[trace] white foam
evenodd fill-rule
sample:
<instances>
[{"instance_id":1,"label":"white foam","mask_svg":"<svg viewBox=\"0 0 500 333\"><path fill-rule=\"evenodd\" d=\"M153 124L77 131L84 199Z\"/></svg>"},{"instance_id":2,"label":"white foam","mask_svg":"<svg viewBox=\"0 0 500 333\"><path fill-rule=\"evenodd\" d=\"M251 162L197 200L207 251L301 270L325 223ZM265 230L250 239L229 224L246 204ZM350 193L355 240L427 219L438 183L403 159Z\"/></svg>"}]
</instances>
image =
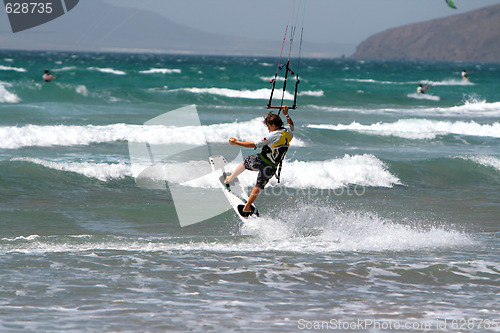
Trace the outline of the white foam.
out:
<instances>
[{"instance_id":1,"label":"white foam","mask_svg":"<svg viewBox=\"0 0 500 333\"><path fill-rule=\"evenodd\" d=\"M462 105L447 107L431 107L391 108L384 107L382 108L367 108L345 107L333 107L329 106L307 105L305 108L318 110L328 112L353 112L365 114L384 114L388 113L393 114L401 113L407 115L409 114L416 115L445 116L443 117L460 115L473 116L500 116L500 102L487 102L476 97L472 96L464 96L464 100Z\"/></svg>"},{"instance_id":2,"label":"white foam","mask_svg":"<svg viewBox=\"0 0 500 333\"><path fill-rule=\"evenodd\" d=\"M385 84L397 84L399 85L404 84L408 84L408 82L403 82L385 81L381 81L373 79L351 79L347 78L343 80L345 81L352 82L366 83ZM412 82L410 83L414 83L416 82Z\"/></svg>"},{"instance_id":3,"label":"white foam","mask_svg":"<svg viewBox=\"0 0 500 333\"><path fill-rule=\"evenodd\" d=\"M135 140L139 142L147 142L140 139L147 140L150 136L159 137L161 133L165 133L165 128L160 126L140 126L136 125L114 124L116 125L98 126L89 125L83 126L67 126L61 125L47 126L29 125L21 127L0 127L0 148L15 149L22 147L37 146L60 146L87 145L93 143L112 142L116 141Z\"/></svg>"},{"instance_id":4,"label":"white foam","mask_svg":"<svg viewBox=\"0 0 500 333\"><path fill-rule=\"evenodd\" d=\"M320 91L307 91L299 92L298 95L305 96L322 97L324 96L324 91L322 90L318 90Z\"/></svg>"},{"instance_id":5,"label":"white foam","mask_svg":"<svg viewBox=\"0 0 500 333\"><path fill-rule=\"evenodd\" d=\"M379 108L375 109L365 108L343 107L322 106L318 105L311 104L304 106L304 108L317 110L327 112L349 112L364 113L368 114L373 113L379 114L384 113L392 113L401 112L401 109L387 108ZM358 91L358 93L365 93L362 91ZM408 110L403 110L406 112Z\"/></svg>"},{"instance_id":6,"label":"white foam","mask_svg":"<svg viewBox=\"0 0 500 333\"><path fill-rule=\"evenodd\" d=\"M238 90L226 88L182 88L170 90L169 92L186 91L195 94L207 94L220 96L232 98L255 99L261 99L268 100L271 93L271 89L264 88L255 90ZM281 98L282 94L284 96L284 100L288 100L290 101L294 99L294 95L287 91L284 94L282 89L275 89L274 97ZM310 91L298 92L298 95L318 97L324 96L324 92L321 90L317 91Z\"/></svg>"},{"instance_id":7,"label":"white foam","mask_svg":"<svg viewBox=\"0 0 500 333\"><path fill-rule=\"evenodd\" d=\"M283 165L281 176L282 186L278 186L276 178L272 178L267 188L273 195L292 194L313 196L318 195L340 195L345 187L352 185L371 187L385 187L390 188L396 185L402 185L401 181L387 170L387 166L381 161L371 154L350 156L346 154L343 158L324 161L286 161ZM177 165L178 172L163 177L157 175L153 178L180 183L184 179L192 179L192 175L199 173L203 168L202 162L192 162ZM217 188L218 184L210 174L185 183L184 185L203 188ZM254 188L257 172L245 171L238 177L242 185L249 189ZM230 172L236 168L237 164L229 164L227 170ZM325 193L321 190L340 190L338 191ZM289 189L301 189L297 192L289 192ZM158 170L160 174L167 175L163 170ZM356 189L356 193L363 192L363 189ZM173 170L172 165L168 169Z\"/></svg>"},{"instance_id":8,"label":"white foam","mask_svg":"<svg viewBox=\"0 0 500 333\"><path fill-rule=\"evenodd\" d=\"M439 96L435 96L430 94L413 93L406 95L410 98L419 99L421 99L436 101L440 101L440 97Z\"/></svg>"},{"instance_id":9,"label":"white foam","mask_svg":"<svg viewBox=\"0 0 500 333\"><path fill-rule=\"evenodd\" d=\"M3 238L0 240L6 241L13 242L21 240L30 241L37 239L41 236L38 235L32 235L28 236L20 236L12 238Z\"/></svg>"},{"instance_id":10,"label":"white foam","mask_svg":"<svg viewBox=\"0 0 500 333\"><path fill-rule=\"evenodd\" d=\"M78 93L84 96L88 96L89 94L89 92L85 85L78 85L75 89L77 93Z\"/></svg>"},{"instance_id":11,"label":"white foam","mask_svg":"<svg viewBox=\"0 0 500 333\"><path fill-rule=\"evenodd\" d=\"M144 74L164 74L181 73L181 69L177 69L159 68L152 68L148 70L139 71L139 73Z\"/></svg>"},{"instance_id":12,"label":"white foam","mask_svg":"<svg viewBox=\"0 0 500 333\"><path fill-rule=\"evenodd\" d=\"M183 142L194 144L204 140L188 133L184 133L185 129L170 128L165 126L153 126L114 124L115 125L96 126L92 125L80 126L67 126L61 125L47 126L29 125L22 127L0 127L0 148L14 149L22 147L37 146L63 146L86 145L94 143L103 143L121 141L130 141L157 144Z\"/></svg>"},{"instance_id":13,"label":"white foam","mask_svg":"<svg viewBox=\"0 0 500 333\"><path fill-rule=\"evenodd\" d=\"M347 78L343 80L350 82L369 83L380 84L389 85L387 84L396 85L422 84L425 84L431 86L468 86L475 85L468 80L458 79L447 79L439 81L432 81L428 80L420 81L401 81L403 82L395 81L383 81L372 79L366 78L368 79L353 79Z\"/></svg>"},{"instance_id":14,"label":"white foam","mask_svg":"<svg viewBox=\"0 0 500 333\"><path fill-rule=\"evenodd\" d=\"M242 233L257 236L264 241L257 248L267 245L274 250L313 253L317 253L336 251L393 251L416 250L429 248L460 247L474 244L473 240L468 236L460 232L439 227L423 225L419 223L409 225L380 217L376 214L369 212L341 212L332 207L318 203L299 205L293 208L289 207L276 215L282 218L274 219L265 218L248 220L242 227Z\"/></svg>"},{"instance_id":15,"label":"white foam","mask_svg":"<svg viewBox=\"0 0 500 333\"><path fill-rule=\"evenodd\" d=\"M75 86L75 85L57 82L55 84L61 88L61 89L72 90L73 90L79 94L84 96L88 96L89 94L89 92L86 86L84 85L79 85Z\"/></svg>"},{"instance_id":16,"label":"white foam","mask_svg":"<svg viewBox=\"0 0 500 333\"><path fill-rule=\"evenodd\" d=\"M312 128L333 130L342 131L355 131L372 135L389 136L394 136L409 139L433 139L440 135L454 134L485 137L500 137L500 123L496 122L492 124L480 124L473 121L468 122L460 121L450 122L452 121L442 121L423 119L402 119L392 123L383 123L381 122L373 124L365 125L354 122L348 125L339 124L339 125L322 124L316 125L308 125L307 127Z\"/></svg>"},{"instance_id":17,"label":"white foam","mask_svg":"<svg viewBox=\"0 0 500 333\"><path fill-rule=\"evenodd\" d=\"M44 167L56 170L63 171L72 172L83 175L90 178L95 178L104 181L112 179L120 179L131 175L130 165L123 163L111 164L107 163L75 162L62 162L48 161L36 158L13 158L12 161L21 161L28 162L44 166Z\"/></svg>"},{"instance_id":18,"label":"white foam","mask_svg":"<svg viewBox=\"0 0 500 333\"><path fill-rule=\"evenodd\" d=\"M27 72L27 70L23 68L14 67L8 66L0 65L0 70L7 71L25 72Z\"/></svg>"},{"instance_id":19,"label":"white foam","mask_svg":"<svg viewBox=\"0 0 500 333\"><path fill-rule=\"evenodd\" d=\"M285 187L277 186L277 182L274 177L268 186L273 194L279 194L290 189L309 189L313 192L297 192L297 195L313 195L323 194L316 190L332 190L341 189L349 185L381 187L392 187L402 182L388 171L385 164L372 155L366 154L354 156L347 155L340 159L324 161L311 161L307 162L301 161L285 162L281 176ZM51 161L25 157L10 159L14 161L22 161L37 164L55 170L78 173L86 177L98 179L104 181L129 177L136 177L146 168L137 164L134 168L129 164L124 162L110 163ZM191 161L182 163L168 164L157 164L146 176L156 181L165 181L198 188L218 188L219 186L213 175L209 174L192 180L193 176L207 170L209 164L205 161ZM238 177L244 187L251 188L255 185L256 172L246 171ZM232 163L227 170L234 170L237 165ZM340 194L335 192L330 195Z\"/></svg>"},{"instance_id":20,"label":"white foam","mask_svg":"<svg viewBox=\"0 0 500 333\"><path fill-rule=\"evenodd\" d=\"M491 275L498 275L500 271L500 265L497 263L499 262L476 259L475 260L471 260L454 262L450 262L450 264L458 268L454 273L460 275L471 278L481 280L491 281ZM487 313L490 311L486 309L483 309L479 311Z\"/></svg>"},{"instance_id":21,"label":"white foam","mask_svg":"<svg viewBox=\"0 0 500 333\"><path fill-rule=\"evenodd\" d=\"M17 103L21 101L21 99L15 94L10 92L5 88L11 86L10 84L0 81L0 103Z\"/></svg>"},{"instance_id":22,"label":"white foam","mask_svg":"<svg viewBox=\"0 0 500 333\"><path fill-rule=\"evenodd\" d=\"M500 171L500 158L492 156L483 156L480 155L476 156L471 156L459 157L461 158L469 160L484 166L488 167L492 167L496 169L498 171Z\"/></svg>"},{"instance_id":23,"label":"white foam","mask_svg":"<svg viewBox=\"0 0 500 333\"><path fill-rule=\"evenodd\" d=\"M422 114L449 116L465 115L470 116L495 116L500 115L500 102L487 102L486 100L482 100L476 96L464 96L464 100L462 105L460 105L449 107L423 108L422 109L408 110L411 112Z\"/></svg>"},{"instance_id":24,"label":"white foam","mask_svg":"<svg viewBox=\"0 0 500 333\"><path fill-rule=\"evenodd\" d=\"M271 89L264 88L256 90L238 90L226 88L182 88L180 89L170 90L173 91L186 91L195 94L208 94L227 97L232 98L257 99L262 99L266 100L270 97ZM293 100L294 96L288 92L285 92L284 97L285 100ZM281 97L281 91L279 95Z\"/></svg>"},{"instance_id":25,"label":"white foam","mask_svg":"<svg viewBox=\"0 0 500 333\"><path fill-rule=\"evenodd\" d=\"M56 69L57 72L64 71L74 70L78 67L74 66L65 66L67 67L63 67L59 69Z\"/></svg>"},{"instance_id":26,"label":"white foam","mask_svg":"<svg viewBox=\"0 0 500 333\"><path fill-rule=\"evenodd\" d=\"M96 70L103 73L107 73L117 75L126 75L126 73L124 71L116 70L112 68L106 68L92 67L87 68L90 70Z\"/></svg>"},{"instance_id":27,"label":"white foam","mask_svg":"<svg viewBox=\"0 0 500 333\"><path fill-rule=\"evenodd\" d=\"M438 81L421 81L422 84L425 84L433 86L472 86L475 84L465 79L444 79L446 80Z\"/></svg>"},{"instance_id":28,"label":"white foam","mask_svg":"<svg viewBox=\"0 0 500 333\"><path fill-rule=\"evenodd\" d=\"M387 166L380 160L370 154L347 156L346 154L343 158L323 161L311 161L307 162L301 161L288 161L284 164L281 176L286 182L286 187L301 188L334 189L341 188L353 184L364 186L387 187L392 187L397 184L402 185L401 181L387 170Z\"/></svg>"},{"instance_id":29,"label":"white foam","mask_svg":"<svg viewBox=\"0 0 500 333\"><path fill-rule=\"evenodd\" d=\"M141 143L160 144L185 143L190 144L198 144L208 142L227 143L230 137L236 137L244 141L256 141L268 135L268 131L262 123L262 118L256 118L245 122L227 123L202 126L202 131L194 130L192 126L180 127L163 126L157 125L153 126L118 124L100 126L88 125L81 126L75 125L56 125L42 126L36 125L0 127L0 148L9 149L16 149L21 147L38 146L63 146L86 145L94 143L106 143L120 141L128 141ZM305 146L305 143L295 136L291 145L300 146Z\"/></svg>"},{"instance_id":30,"label":"white foam","mask_svg":"<svg viewBox=\"0 0 500 333\"><path fill-rule=\"evenodd\" d=\"M493 115L500 115L500 102L492 102L490 103L476 95L464 95L463 100L464 105L455 106L450 108L449 111L456 114L466 114L479 115L483 114L488 116Z\"/></svg>"},{"instance_id":31,"label":"white foam","mask_svg":"<svg viewBox=\"0 0 500 333\"><path fill-rule=\"evenodd\" d=\"M272 81L273 79L274 81L274 76L268 76L270 77L264 76L259 76L260 80L261 80L272 83ZM275 79L277 82L280 81L284 81L284 77L280 76L281 77L276 77L276 79Z\"/></svg>"}]
</instances>

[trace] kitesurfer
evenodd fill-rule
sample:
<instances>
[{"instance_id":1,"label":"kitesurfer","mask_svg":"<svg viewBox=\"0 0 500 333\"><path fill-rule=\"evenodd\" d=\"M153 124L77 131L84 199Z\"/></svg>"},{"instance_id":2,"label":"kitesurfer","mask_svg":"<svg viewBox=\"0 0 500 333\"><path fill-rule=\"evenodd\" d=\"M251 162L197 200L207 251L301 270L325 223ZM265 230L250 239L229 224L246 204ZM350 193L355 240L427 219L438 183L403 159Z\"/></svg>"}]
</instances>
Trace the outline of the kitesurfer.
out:
<instances>
[{"instance_id":1,"label":"kitesurfer","mask_svg":"<svg viewBox=\"0 0 500 333\"><path fill-rule=\"evenodd\" d=\"M49 70L45 70L44 72L43 79L46 82L51 82L55 77L51 74Z\"/></svg>"},{"instance_id":2,"label":"kitesurfer","mask_svg":"<svg viewBox=\"0 0 500 333\"><path fill-rule=\"evenodd\" d=\"M264 187L275 174L288 149L290 142L293 138L294 124L288 112L288 106L283 106L282 110L287 120L287 125L283 125L283 122L279 115L274 114L270 112L263 121L270 133L267 137L255 142L248 142L240 141L232 137L228 140L231 145L237 145L248 148L262 148L261 153L249 156L238 166L232 174L225 179L225 183L228 184L246 169L259 172L257 178L256 184L249 195L249 199L240 212L242 216L247 217L252 214L252 204L256 199Z\"/></svg>"},{"instance_id":3,"label":"kitesurfer","mask_svg":"<svg viewBox=\"0 0 500 333\"><path fill-rule=\"evenodd\" d=\"M463 80L468 80L468 75L471 73L467 72L464 68L461 73L461 76Z\"/></svg>"},{"instance_id":4,"label":"kitesurfer","mask_svg":"<svg viewBox=\"0 0 500 333\"><path fill-rule=\"evenodd\" d=\"M422 84L418 84L420 85L417 88L417 93L422 94L424 94L430 87L428 85L424 86Z\"/></svg>"}]
</instances>

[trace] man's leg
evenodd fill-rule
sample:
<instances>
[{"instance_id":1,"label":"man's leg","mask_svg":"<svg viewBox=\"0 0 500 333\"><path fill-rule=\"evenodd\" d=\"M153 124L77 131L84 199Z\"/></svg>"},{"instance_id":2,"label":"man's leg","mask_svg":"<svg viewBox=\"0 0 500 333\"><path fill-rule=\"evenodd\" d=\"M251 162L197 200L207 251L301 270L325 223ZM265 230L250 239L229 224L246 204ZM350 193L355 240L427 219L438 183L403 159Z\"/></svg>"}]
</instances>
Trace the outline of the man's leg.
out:
<instances>
[{"instance_id":1,"label":"man's leg","mask_svg":"<svg viewBox=\"0 0 500 333\"><path fill-rule=\"evenodd\" d=\"M255 186L252 190L249 196L249 198L244 208L243 207L243 212L251 212L251 206L261 192L261 188L259 186Z\"/></svg>"},{"instance_id":2,"label":"man's leg","mask_svg":"<svg viewBox=\"0 0 500 333\"><path fill-rule=\"evenodd\" d=\"M242 162L234 171L230 176L226 177L225 181L223 181L227 184L228 184L232 181L245 170L244 162Z\"/></svg>"},{"instance_id":3,"label":"man's leg","mask_svg":"<svg viewBox=\"0 0 500 333\"><path fill-rule=\"evenodd\" d=\"M249 196L249 199L243 209L243 212L251 212L251 206L257 198L262 190L266 185L270 179L275 175L276 167L266 166L260 170L257 179L257 184L252 190Z\"/></svg>"}]
</instances>

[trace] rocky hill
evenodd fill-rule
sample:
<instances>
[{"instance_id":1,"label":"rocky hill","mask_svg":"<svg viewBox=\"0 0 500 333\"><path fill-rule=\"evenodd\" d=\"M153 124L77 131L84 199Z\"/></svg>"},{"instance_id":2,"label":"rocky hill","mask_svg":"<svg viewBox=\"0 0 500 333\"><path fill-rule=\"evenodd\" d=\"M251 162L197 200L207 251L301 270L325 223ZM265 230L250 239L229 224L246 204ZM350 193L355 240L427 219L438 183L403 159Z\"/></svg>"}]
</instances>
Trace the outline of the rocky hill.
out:
<instances>
[{"instance_id":1,"label":"rocky hill","mask_svg":"<svg viewBox=\"0 0 500 333\"><path fill-rule=\"evenodd\" d=\"M356 59L397 60L451 61L478 62L500 62L500 4L462 14L390 29L374 35L362 42L351 57Z\"/></svg>"}]
</instances>

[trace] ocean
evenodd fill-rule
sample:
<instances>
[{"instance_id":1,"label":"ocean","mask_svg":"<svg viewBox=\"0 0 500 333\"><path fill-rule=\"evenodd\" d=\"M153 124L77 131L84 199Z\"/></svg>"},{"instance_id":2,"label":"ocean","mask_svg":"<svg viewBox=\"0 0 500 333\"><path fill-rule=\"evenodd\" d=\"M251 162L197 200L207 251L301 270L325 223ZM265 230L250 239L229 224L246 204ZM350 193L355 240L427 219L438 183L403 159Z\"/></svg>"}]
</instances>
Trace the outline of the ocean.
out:
<instances>
[{"instance_id":1,"label":"ocean","mask_svg":"<svg viewBox=\"0 0 500 333\"><path fill-rule=\"evenodd\" d=\"M209 148L213 151L229 151L228 139L232 136L251 142L267 135L263 121L278 58L167 55L0 51L0 332L186 332L411 331L418 332L467 331L481 332L500 331L500 193L500 64L377 62L342 59L301 59L297 109L289 111L295 124L295 135L282 168L280 184L273 179L256 201L261 217L242 223L231 209L198 223L181 226L174 192L170 187L146 188L137 183L129 146L131 142L180 145L193 139L193 126L145 126L149 120L186 106L195 107ZM189 210L200 213L208 191L220 192L211 182L195 182L189 186L201 196L186 206ZM257 174L246 171L240 180L250 191ZM58 79L46 84L42 79L43 70L50 69ZM424 96L415 94L419 82L431 87ZM291 106L293 80L284 102ZM279 80L275 94L278 105L283 81ZM461 69L471 72L469 81L461 80ZM256 153L253 149L241 148L243 157Z\"/></svg>"}]
</instances>

